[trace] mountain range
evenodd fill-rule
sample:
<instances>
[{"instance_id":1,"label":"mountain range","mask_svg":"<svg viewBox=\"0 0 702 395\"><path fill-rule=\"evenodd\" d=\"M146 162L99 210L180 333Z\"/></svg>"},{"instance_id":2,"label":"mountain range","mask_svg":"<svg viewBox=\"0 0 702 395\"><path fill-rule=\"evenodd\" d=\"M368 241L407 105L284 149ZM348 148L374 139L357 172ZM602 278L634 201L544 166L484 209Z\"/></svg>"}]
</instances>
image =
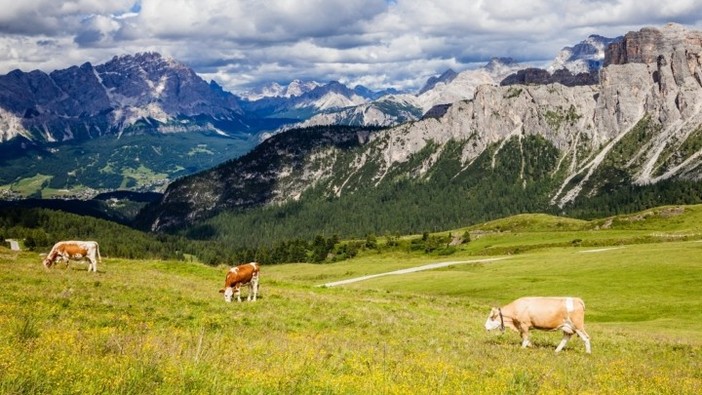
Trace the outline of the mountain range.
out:
<instances>
[{"instance_id":1,"label":"mountain range","mask_svg":"<svg viewBox=\"0 0 702 395\"><path fill-rule=\"evenodd\" d=\"M179 180L168 187L161 201L146 208L141 223L153 230L165 230L202 223L219 214L259 206L278 207L316 201L316 216L327 216L321 207L332 207L336 202L356 209L337 212L336 225L341 217L369 212L364 229L380 230L373 216L379 219L397 203L414 224L414 230L442 217L463 223L478 215L496 216L531 210L570 212L581 210L624 210L669 202L700 201L702 193L699 182L702 172L702 34L671 23L661 28L642 28L610 43L596 83L568 86L559 83L519 85L482 84L475 87L470 100L454 101L434 116L384 129L319 127L295 130L271 137L248 154L200 174ZM464 212L454 212L459 205ZM450 84L459 78L453 75Z\"/></svg>"},{"instance_id":2,"label":"mountain range","mask_svg":"<svg viewBox=\"0 0 702 395\"><path fill-rule=\"evenodd\" d=\"M233 95L214 82L205 82L187 66L154 53L118 56L103 65L86 64L50 73L13 71L0 79L0 123L3 172L0 176L0 196L67 197L89 198L100 192L114 190L165 191L162 201L151 205L139 221L155 231L195 223L227 210L281 204L301 199L313 189L329 199L408 179L423 182L432 178L432 166L446 154L446 144L463 146L457 167L467 169L491 150L496 150L492 163L516 141L521 156L529 155L526 146L542 146L555 157L570 155L579 159L560 159L556 172L559 177L574 176L578 164L597 150L581 142L595 133L560 129L565 124L590 115L569 106L582 105L570 99L570 90L549 80L550 86L499 86L528 68L509 58L494 58L479 68L457 72L450 70L430 79L417 93L392 90L374 91L361 86L350 88L338 82L294 81L287 85L275 83L256 91ZM544 71L550 76L570 76L580 74L583 58L599 78L599 67L605 64L605 48L624 40L592 36L556 59L563 68L554 72ZM524 132L504 135L507 130L517 130L517 122L483 123L478 111L469 105L512 119L522 119ZM544 122L555 134L572 133L569 151L547 138L548 144L536 137L542 134ZM544 95L543 90L562 93L546 99L553 108L546 110L527 101ZM599 79L574 88L597 96ZM325 125L346 125L352 128L329 128ZM466 111L474 113L469 120L464 117ZM565 172L565 163L576 163Z\"/></svg>"},{"instance_id":3,"label":"mountain range","mask_svg":"<svg viewBox=\"0 0 702 395\"><path fill-rule=\"evenodd\" d=\"M243 98L226 91L214 81L206 82L187 66L156 53L117 56L105 63L95 66L89 63L47 73L37 70L26 72L15 70L0 77L0 154L3 170L0 174L0 197L7 199L30 196L35 197L88 198L102 192L121 189L161 192L170 181L211 167L248 151L282 125L302 122L317 114L326 114L369 103L380 98L374 106L381 115L363 119L361 123L380 124L376 119L384 116L390 120L381 124L394 124L421 117L421 110L382 97L399 93L392 89L374 91L359 85L351 89L337 82L324 83L295 81L284 87L274 84L255 100Z\"/></svg>"}]
</instances>

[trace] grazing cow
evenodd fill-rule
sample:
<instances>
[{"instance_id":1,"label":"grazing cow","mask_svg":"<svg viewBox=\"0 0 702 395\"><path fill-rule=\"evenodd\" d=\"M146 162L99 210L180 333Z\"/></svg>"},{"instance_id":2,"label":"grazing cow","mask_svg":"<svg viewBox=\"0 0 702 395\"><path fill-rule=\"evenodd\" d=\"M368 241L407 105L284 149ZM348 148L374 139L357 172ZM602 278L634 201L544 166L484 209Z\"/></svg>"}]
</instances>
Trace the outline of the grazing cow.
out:
<instances>
[{"instance_id":1,"label":"grazing cow","mask_svg":"<svg viewBox=\"0 0 702 395\"><path fill-rule=\"evenodd\" d=\"M98 243L94 241L60 241L55 244L47 256L43 259L43 265L48 268L58 261L63 260L68 267L69 260L80 260L87 259L89 262L88 271L97 272L97 262L101 260Z\"/></svg>"},{"instance_id":2,"label":"grazing cow","mask_svg":"<svg viewBox=\"0 0 702 395\"><path fill-rule=\"evenodd\" d=\"M514 301L507 305L500 308L492 308L485 325L486 330L493 330L498 328L503 331L507 327L519 332L522 338L522 347L530 346L529 335L529 329L533 328L543 330L563 330L563 337L555 352L560 352L573 334L577 334L584 342L587 354L591 353L590 339L584 328L584 303L580 298L570 297L524 297Z\"/></svg>"},{"instance_id":3,"label":"grazing cow","mask_svg":"<svg viewBox=\"0 0 702 395\"><path fill-rule=\"evenodd\" d=\"M238 302L241 302L240 287L248 284L250 290L246 301L256 301L258 292L260 264L253 262L249 263L233 267L228 271L225 280L225 287L218 292L224 293L224 298L226 302L231 302L233 294L236 294Z\"/></svg>"}]
</instances>

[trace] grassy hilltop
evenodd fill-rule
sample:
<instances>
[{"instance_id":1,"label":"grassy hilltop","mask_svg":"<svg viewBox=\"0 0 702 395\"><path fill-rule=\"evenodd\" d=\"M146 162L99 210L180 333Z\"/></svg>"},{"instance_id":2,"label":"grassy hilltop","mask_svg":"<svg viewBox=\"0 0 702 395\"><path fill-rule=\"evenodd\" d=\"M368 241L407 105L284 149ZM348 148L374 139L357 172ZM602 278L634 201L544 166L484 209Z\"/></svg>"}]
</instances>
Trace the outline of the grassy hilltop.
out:
<instances>
[{"instance_id":1,"label":"grassy hilltop","mask_svg":"<svg viewBox=\"0 0 702 395\"><path fill-rule=\"evenodd\" d=\"M450 256L429 256L411 251L369 252L340 263L267 265L262 268L260 301L226 304L219 292L227 268L171 261L104 259L97 274L88 273L83 263L45 271L37 254L0 249L0 394L94 393L139 394L210 393L320 393L457 394L490 393L695 394L702 390L702 206L661 208L627 216L591 221L581 221L538 215L522 215L458 230L452 234L470 233L472 240ZM553 353L561 334L534 331L532 349L522 350L517 333L486 333L483 326L490 307L526 295L575 295L586 302L586 328L592 338L593 355L586 355L582 341L574 337L561 354ZM333 288L317 287L323 283L443 261L463 261L499 257L504 259L487 263L455 263L445 268L401 275L389 275Z\"/></svg>"}]
</instances>

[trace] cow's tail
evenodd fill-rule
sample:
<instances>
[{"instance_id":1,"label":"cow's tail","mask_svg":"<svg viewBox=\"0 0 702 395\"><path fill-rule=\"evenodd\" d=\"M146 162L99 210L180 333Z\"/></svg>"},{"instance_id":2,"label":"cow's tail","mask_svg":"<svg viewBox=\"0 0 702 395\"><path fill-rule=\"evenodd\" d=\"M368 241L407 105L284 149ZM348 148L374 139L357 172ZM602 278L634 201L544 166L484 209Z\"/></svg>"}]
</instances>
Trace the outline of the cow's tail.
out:
<instances>
[{"instance_id":1,"label":"cow's tail","mask_svg":"<svg viewBox=\"0 0 702 395\"><path fill-rule=\"evenodd\" d=\"M102 267L103 263L101 257L99 245L99 243L96 243L96 250L97 260L100 264Z\"/></svg>"}]
</instances>

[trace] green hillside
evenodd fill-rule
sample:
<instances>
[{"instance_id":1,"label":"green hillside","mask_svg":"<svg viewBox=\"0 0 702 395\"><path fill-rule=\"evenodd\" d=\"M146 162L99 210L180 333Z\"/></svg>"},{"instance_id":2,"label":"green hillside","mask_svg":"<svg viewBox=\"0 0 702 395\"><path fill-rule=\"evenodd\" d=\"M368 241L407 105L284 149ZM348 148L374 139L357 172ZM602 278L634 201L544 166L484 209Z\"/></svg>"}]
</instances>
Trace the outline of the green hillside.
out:
<instances>
[{"instance_id":1,"label":"green hillside","mask_svg":"<svg viewBox=\"0 0 702 395\"><path fill-rule=\"evenodd\" d=\"M356 258L337 263L267 265L263 262L260 299L256 303L226 304L219 292L227 268L175 261L104 259L97 274L87 273L84 263L44 270L36 253L0 250L0 393L138 393L161 394L184 393L389 393L499 393L696 394L702 387L702 290L701 206L659 208L632 215L584 222L540 215L514 217L451 232L469 231L472 240L447 257L406 249L362 251ZM592 338L593 355L585 354L582 342L575 337L561 354L553 354L560 337L559 333L534 332L532 349L521 350L517 333L486 333L483 327L489 308L525 295L575 295L586 300L586 327ZM325 283L431 263L456 262L442 269L379 277L338 287L319 287ZM505 258L487 263L458 263L485 258ZM499 248L511 248L512 254L495 255ZM411 240L421 236L401 236L400 240Z\"/></svg>"}]
</instances>

